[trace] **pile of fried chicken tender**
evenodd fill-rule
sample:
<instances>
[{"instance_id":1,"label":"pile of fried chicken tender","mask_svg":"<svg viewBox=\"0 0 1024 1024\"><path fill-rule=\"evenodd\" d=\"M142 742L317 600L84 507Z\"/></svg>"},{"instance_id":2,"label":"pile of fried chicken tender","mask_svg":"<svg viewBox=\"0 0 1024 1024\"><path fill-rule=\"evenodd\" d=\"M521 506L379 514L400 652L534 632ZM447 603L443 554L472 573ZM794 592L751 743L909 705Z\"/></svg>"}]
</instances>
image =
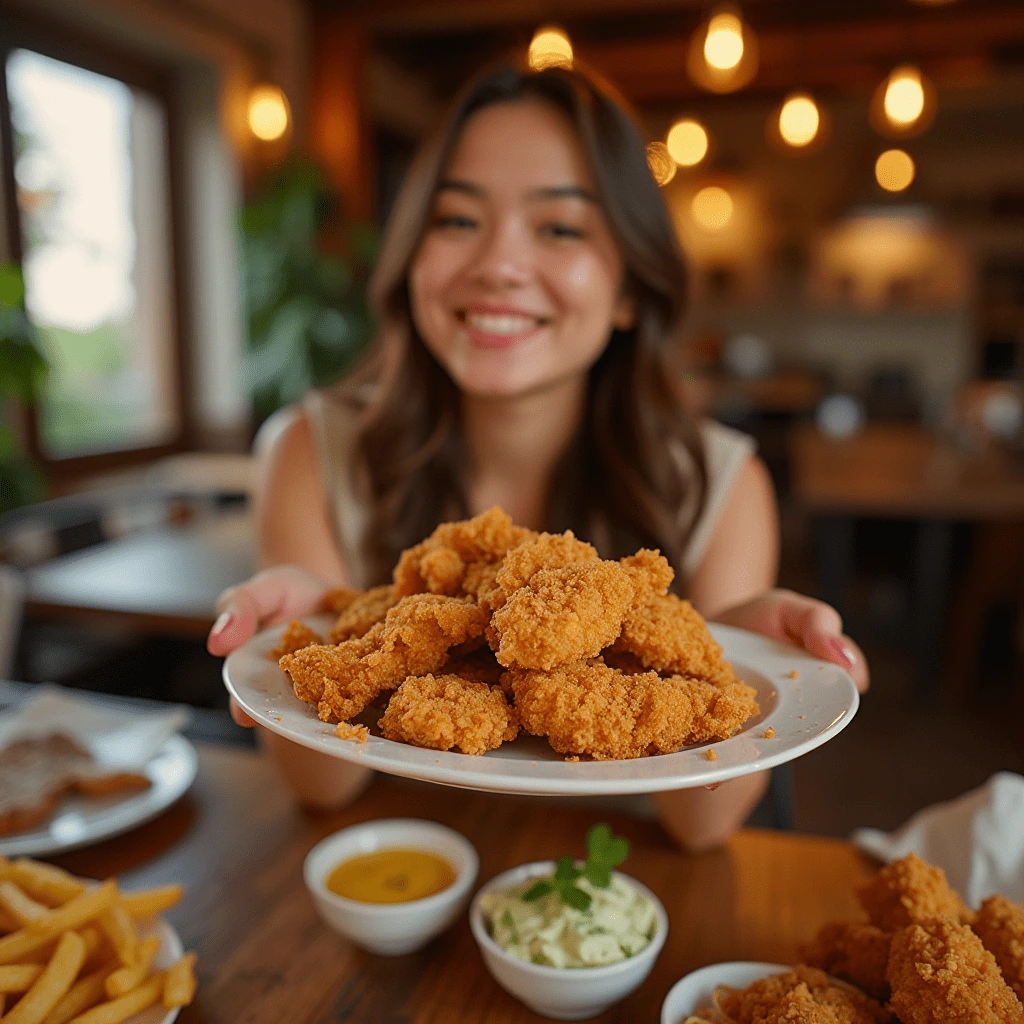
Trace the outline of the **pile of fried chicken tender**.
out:
<instances>
[{"instance_id":1,"label":"pile of fried chicken tender","mask_svg":"<svg viewBox=\"0 0 1024 1024\"><path fill-rule=\"evenodd\" d=\"M976 913L970 910L948 883L942 870L911 854L885 868L858 888L856 895L870 920L827 924L802 952L805 963L783 974L767 977L743 990L721 992L712 1013L691 1018L693 1022L724 1021L734 1024L1024 1024L1024 909L998 894L986 899ZM849 983L853 989L836 985L829 976Z\"/></svg>"},{"instance_id":2,"label":"pile of fried chicken tender","mask_svg":"<svg viewBox=\"0 0 1024 1024\"><path fill-rule=\"evenodd\" d=\"M755 690L738 679L698 613L686 601L666 592L675 574L665 557L646 548L618 561L601 560L594 547L571 534L540 533L516 526L502 510L495 508L472 519L441 524L426 540L402 553L390 584L362 592L345 589L330 592L323 607L339 616L326 641L299 621L291 623L273 654L289 677L298 698L316 706L320 720L338 724L338 736L365 741L366 726L347 724L372 704L388 699L379 727L386 738L428 748L481 754L515 738L520 728L548 739L553 749L568 758L623 759L676 751L685 745L727 738L758 710Z\"/></svg>"}]
</instances>

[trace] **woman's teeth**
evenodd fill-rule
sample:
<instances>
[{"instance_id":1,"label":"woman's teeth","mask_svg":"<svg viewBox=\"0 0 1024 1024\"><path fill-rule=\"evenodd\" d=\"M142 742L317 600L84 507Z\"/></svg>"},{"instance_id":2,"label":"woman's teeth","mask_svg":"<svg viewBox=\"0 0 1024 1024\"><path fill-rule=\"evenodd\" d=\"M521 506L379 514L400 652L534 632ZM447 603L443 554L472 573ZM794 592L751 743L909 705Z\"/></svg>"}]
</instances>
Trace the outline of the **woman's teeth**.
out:
<instances>
[{"instance_id":1,"label":"woman's teeth","mask_svg":"<svg viewBox=\"0 0 1024 1024\"><path fill-rule=\"evenodd\" d=\"M466 317L466 323L471 329L493 335L512 335L524 333L533 330L539 325L540 321L533 317L518 315L503 315L468 313Z\"/></svg>"}]
</instances>

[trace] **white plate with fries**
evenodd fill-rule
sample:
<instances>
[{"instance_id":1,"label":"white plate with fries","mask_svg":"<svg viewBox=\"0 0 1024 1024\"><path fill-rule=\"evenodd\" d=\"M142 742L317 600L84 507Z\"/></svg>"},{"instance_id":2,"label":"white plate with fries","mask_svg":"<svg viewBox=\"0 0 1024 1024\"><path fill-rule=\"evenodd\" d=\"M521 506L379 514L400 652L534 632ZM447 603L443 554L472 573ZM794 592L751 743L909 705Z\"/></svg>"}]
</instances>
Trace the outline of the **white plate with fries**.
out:
<instances>
[{"instance_id":1,"label":"white plate with fries","mask_svg":"<svg viewBox=\"0 0 1024 1024\"><path fill-rule=\"evenodd\" d=\"M69 795L62 799L54 813L29 830L0 837L0 856L51 856L90 845L131 830L154 818L174 803L188 790L195 778L198 766L196 751L189 741L178 734L169 738L141 770L151 781L146 790L102 796Z\"/></svg>"},{"instance_id":2,"label":"white plate with fries","mask_svg":"<svg viewBox=\"0 0 1024 1024\"><path fill-rule=\"evenodd\" d=\"M171 885L136 893L121 893L113 879L100 884L73 876L54 866L24 859L11 862L0 858L0 1003L10 1024L149 1024L170 1024L195 995L194 954L185 955L176 931L158 916L181 899L181 886Z\"/></svg>"},{"instance_id":3,"label":"white plate with fries","mask_svg":"<svg viewBox=\"0 0 1024 1024\"><path fill-rule=\"evenodd\" d=\"M337 737L334 726L319 721L314 707L296 698L287 675L267 656L278 644L285 627L280 625L258 634L228 657L223 668L226 687L245 712L268 729L308 748L386 773L473 790L536 795L608 795L642 793L706 786L773 767L803 755L836 736L851 721L860 703L852 678L835 665L815 659L804 651L734 627L708 624L740 678L756 688L760 711L728 739L683 748L679 752L629 760L569 762L553 750L546 740L521 733L517 739L481 756L422 748L382 738L376 724L383 711L373 706L353 721L371 730L364 744ZM326 633L334 619L318 615L304 621L317 632Z\"/></svg>"}]
</instances>

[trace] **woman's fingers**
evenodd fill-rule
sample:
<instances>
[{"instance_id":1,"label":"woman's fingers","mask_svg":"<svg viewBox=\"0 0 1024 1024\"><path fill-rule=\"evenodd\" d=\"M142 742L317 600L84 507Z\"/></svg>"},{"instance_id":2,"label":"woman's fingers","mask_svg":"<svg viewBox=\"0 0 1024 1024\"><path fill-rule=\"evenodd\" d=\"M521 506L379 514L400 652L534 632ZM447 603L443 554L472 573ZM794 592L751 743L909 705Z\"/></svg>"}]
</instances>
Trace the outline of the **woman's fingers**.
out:
<instances>
[{"instance_id":1,"label":"woman's fingers","mask_svg":"<svg viewBox=\"0 0 1024 1024\"><path fill-rule=\"evenodd\" d=\"M230 713L233 720L240 726L248 728L256 727L258 723L245 713L232 697L229 703Z\"/></svg>"}]
</instances>

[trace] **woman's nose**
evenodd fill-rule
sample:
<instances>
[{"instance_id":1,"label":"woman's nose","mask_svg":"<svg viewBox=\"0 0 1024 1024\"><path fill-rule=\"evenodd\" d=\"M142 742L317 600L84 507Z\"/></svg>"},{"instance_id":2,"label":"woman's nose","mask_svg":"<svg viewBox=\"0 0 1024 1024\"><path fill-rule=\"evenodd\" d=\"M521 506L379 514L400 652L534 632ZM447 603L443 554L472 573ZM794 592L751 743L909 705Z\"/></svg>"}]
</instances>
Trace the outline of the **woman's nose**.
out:
<instances>
[{"instance_id":1,"label":"woman's nose","mask_svg":"<svg viewBox=\"0 0 1024 1024\"><path fill-rule=\"evenodd\" d=\"M478 281L491 287L516 287L526 284L530 278L532 263L529 241L524 231L513 222L497 223L486 235L481 248L476 255L473 274Z\"/></svg>"}]
</instances>

